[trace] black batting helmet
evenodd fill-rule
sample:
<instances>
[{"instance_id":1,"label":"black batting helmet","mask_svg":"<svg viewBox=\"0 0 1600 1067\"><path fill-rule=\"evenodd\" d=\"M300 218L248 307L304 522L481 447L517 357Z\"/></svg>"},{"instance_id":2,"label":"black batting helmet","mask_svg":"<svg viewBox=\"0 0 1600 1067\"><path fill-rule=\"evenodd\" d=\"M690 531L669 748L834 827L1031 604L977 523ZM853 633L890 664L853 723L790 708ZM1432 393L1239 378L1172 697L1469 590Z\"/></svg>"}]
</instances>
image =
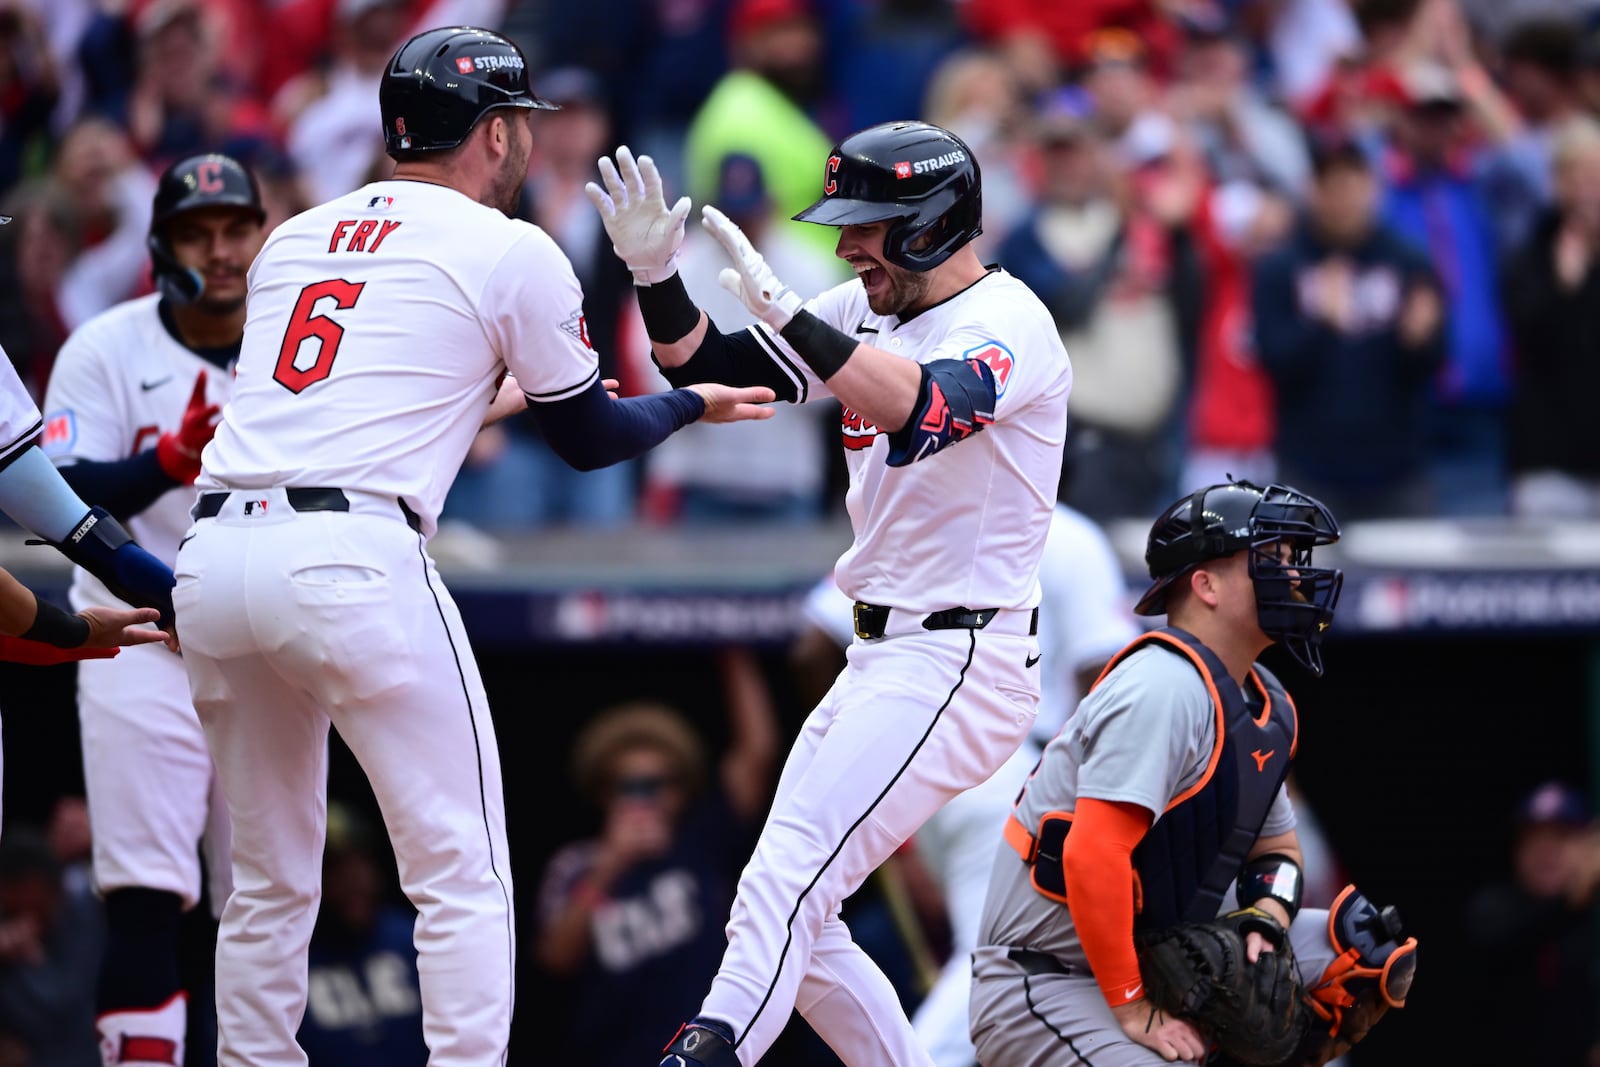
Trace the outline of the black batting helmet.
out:
<instances>
[{"instance_id":1,"label":"black batting helmet","mask_svg":"<svg viewBox=\"0 0 1600 1067\"><path fill-rule=\"evenodd\" d=\"M147 244L152 261L152 271L159 290L169 302L180 305L190 304L199 299L204 289L203 277L196 271L182 266L175 257L167 233L167 223L177 216L200 208L231 207L250 213L260 225L265 222L266 215L255 178L240 162L226 155L212 153L187 157L172 164L160 176L154 200Z\"/></svg>"},{"instance_id":2,"label":"black batting helmet","mask_svg":"<svg viewBox=\"0 0 1600 1067\"><path fill-rule=\"evenodd\" d=\"M492 31L470 27L443 27L422 32L401 45L392 58L380 84L379 99L387 153L398 161L415 153L451 149L462 143L486 112L502 107L559 111L558 106L538 97L531 89L526 58L517 44Z\"/></svg>"},{"instance_id":3,"label":"black batting helmet","mask_svg":"<svg viewBox=\"0 0 1600 1067\"><path fill-rule=\"evenodd\" d=\"M920 272L936 267L982 232L981 177L978 162L968 146L951 132L925 122L903 121L875 125L846 138L835 147L826 164L822 198L792 218L801 221L838 226L897 220L885 235L884 258L902 268Z\"/></svg>"},{"instance_id":4,"label":"black batting helmet","mask_svg":"<svg viewBox=\"0 0 1600 1067\"><path fill-rule=\"evenodd\" d=\"M1321 502L1288 486L1273 484L1261 488L1243 480L1204 487L1172 505L1155 521L1149 536L1145 557L1153 583L1134 608L1139 615L1165 614L1168 589L1175 581L1206 562L1249 550L1248 564L1256 595L1258 624L1263 632L1285 647L1296 660L1316 675L1322 674L1320 642L1331 621L1342 586L1341 570L1310 567L1313 547L1335 543L1341 534L1332 513ZM1292 550L1287 560L1278 555L1277 544L1288 544Z\"/></svg>"}]
</instances>

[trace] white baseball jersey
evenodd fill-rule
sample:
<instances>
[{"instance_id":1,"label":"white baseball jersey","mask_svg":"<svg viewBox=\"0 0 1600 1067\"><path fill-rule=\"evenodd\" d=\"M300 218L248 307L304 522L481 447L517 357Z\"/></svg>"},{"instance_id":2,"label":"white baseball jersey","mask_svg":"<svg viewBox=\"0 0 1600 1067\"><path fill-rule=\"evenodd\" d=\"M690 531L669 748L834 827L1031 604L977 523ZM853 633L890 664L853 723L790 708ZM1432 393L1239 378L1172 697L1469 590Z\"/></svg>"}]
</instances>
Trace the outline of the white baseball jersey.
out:
<instances>
[{"instance_id":1,"label":"white baseball jersey","mask_svg":"<svg viewBox=\"0 0 1600 1067\"><path fill-rule=\"evenodd\" d=\"M126 459L156 446L161 434L179 428L200 371L207 373L206 395L211 404L225 402L233 379L229 371L210 363L174 339L159 319L159 295L152 294L119 305L90 320L73 332L57 355L46 397L46 428L41 447L59 467L78 461L108 462ZM175 562L178 544L191 522L189 512L196 494L191 486L173 488L123 524L145 549L170 566ZM123 604L97 578L77 567L70 596L74 607Z\"/></svg>"},{"instance_id":2,"label":"white baseball jersey","mask_svg":"<svg viewBox=\"0 0 1600 1067\"><path fill-rule=\"evenodd\" d=\"M982 359L995 373L997 400L994 426L928 458L900 468L887 466L888 436L846 407L842 429L850 480L846 501L856 540L838 561L835 573L839 588L853 600L922 613L955 607L1025 609L1039 604L1038 568L1017 562L1039 560L1057 487L1066 427L1065 400L1073 381L1070 363L1049 310L1023 283L996 269L962 292L908 319L872 313L861 281L854 279L815 297L805 308L850 337L922 363L945 359ZM827 394L825 387L782 338L763 324L751 327L766 351L794 382L801 402Z\"/></svg>"},{"instance_id":3,"label":"white baseball jersey","mask_svg":"<svg viewBox=\"0 0 1600 1067\"><path fill-rule=\"evenodd\" d=\"M43 427L39 410L4 351L0 349L0 390L0 466L8 461L31 444Z\"/></svg>"},{"instance_id":4,"label":"white baseball jersey","mask_svg":"<svg viewBox=\"0 0 1600 1067\"><path fill-rule=\"evenodd\" d=\"M203 453L201 488L335 487L401 498L421 517L424 534L432 534L442 502L507 368L534 402L568 399L598 380L597 357L588 344L580 287L564 254L543 231L440 185L402 180L378 182L296 216L275 229L249 271L248 316L233 394L215 438Z\"/></svg>"},{"instance_id":5,"label":"white baseball jersey","mask_svg":"<svg viewBox=\"0 0 1600 1067\"><path fill-rule=\"evenodd\" d=\"M1121 567L1106 535L1091 519L1060 502L1052 510L1039 576L1041 589L1039 633L1041 656L1041 699L1032 737L1041 748L1057 733L1079 701L1076 672L1103 663L1139 635L1141 629L1132 614ZM830 575L812 588L803 607L806 619L844 647L854 640L851 603Z\"/></svg>"}]
</instances>

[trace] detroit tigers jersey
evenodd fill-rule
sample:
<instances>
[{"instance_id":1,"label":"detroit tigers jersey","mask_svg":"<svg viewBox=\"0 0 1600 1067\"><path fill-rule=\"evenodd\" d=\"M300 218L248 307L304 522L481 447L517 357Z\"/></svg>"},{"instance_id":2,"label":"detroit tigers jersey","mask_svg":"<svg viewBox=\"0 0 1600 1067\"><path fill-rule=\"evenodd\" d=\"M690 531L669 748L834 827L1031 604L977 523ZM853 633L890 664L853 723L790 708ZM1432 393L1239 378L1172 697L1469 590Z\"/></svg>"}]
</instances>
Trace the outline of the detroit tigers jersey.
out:
<instances>
[{"instance_id":1,"label":"detroit tigers jersey","mask_svg":"<svg viewBox=\"0 0 1600 1067\"><path fill-rule=\"evenodd\" d=\"M402 498L421 518L424 534L432 535L439 508L507 368L533 403L576 396L598 380L597 356L587 343L581 289L568 260L544 232L449 188L418 181L380 181L294 217L275 229L250 269L247 320L233 394L214 439L204 450L198 488L334 487Z\"/></svg>"},{"instance_id":2,"label":"detroit tigers jersey","mask_svg":"<svg viewBox=\"0 0 1600 1067\"><path fill-rule=\"evenodd\" d=\"M41 446L58 467L80 461L110 462L125 459L156 446L161 433L179 428L200 371L207 371L207 401L220 404L228 395L232 375L208 362L173 338L160 320L158 293L115 306L77 328L64 344L53 367L46 398L46 429ZM192 486L173 487L124 524L141 545L169 566L174 563L179 541L191 522L189 511L196 495ZM70 595L74 608L92 605L122 605L97 578L77 567Z\"/></svg>"},{"instance_id":3,"label":"detroit tigers jersey","mask_svg":"<svg viewBox=\"0 0 1600 1067\"><path fill-rule=\"evenodd\" d=\"M1189 661L1160 647L1146 647L1131 653L1081 701L1077 713L1044 751L1011 816L1033 833L1046 812L1074 810L1079 797L1134 803L1154 813L1157 821L1172 798L1201 780L1215 742L1215 713L1203 680ZM1068 908L1040 894L1031 884L1028 868L996 833L998 852L981 923L980 944L1019 945L1046 952L1086 970L1088 965ZM1259 834L1264 838L1294 829L1295 815L1285 789L1279 789Z\"/></svg>"},{"instance_id":4,"label":"detroit tigers jersey","mask_svg":"<svg viewBox=\"0 0 1600 1067\"><path fill-rule=\"evenodd\" d=\"M856 538L834 569L838 586L850 599L920 613L955 607L1027 609L1039 604L1038 567L1058 486L1072 374L1068 357L1048 309L1024 284L1002 270L993 270L964 291L907 319L873 314L858 278L842 284L809 301L805 309L851 337L921 363L944 359L982 359L994 373L997 395L994 425L932 456L903 467L888 467L889 436L846 407L841 420L850 483L845 500ZM763 323L751 327L766 352L795 384L800 402L826 395L826 388L784 340Z\"/></svg>"},{"instance_id":5,"label":"detroit tigers jersey","mask_svg":"<svg viewBox=\"0 0 1600 1067\"><path fill-rule=\"evenodd\" d=\"M0 348L0 402L0 467L8 462L31 444L42 428L40 412L8 357Z\"/></svg>"}]
</instances>

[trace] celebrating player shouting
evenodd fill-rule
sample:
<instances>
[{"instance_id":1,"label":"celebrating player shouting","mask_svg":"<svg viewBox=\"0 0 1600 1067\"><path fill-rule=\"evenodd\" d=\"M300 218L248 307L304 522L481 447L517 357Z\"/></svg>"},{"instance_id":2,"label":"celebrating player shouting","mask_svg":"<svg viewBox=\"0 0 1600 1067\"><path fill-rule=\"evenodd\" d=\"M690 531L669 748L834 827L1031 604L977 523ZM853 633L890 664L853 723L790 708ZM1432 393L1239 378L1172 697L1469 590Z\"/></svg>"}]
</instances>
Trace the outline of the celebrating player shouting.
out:
<instances>
[{"instance_id":1,"label":"celebrating player shouting","mask_svg":"<svg viewBox=\"0 0 1600 1067\"><path fill-rule=\"evenodd\" d=\"M305 1065L295 1034L307 999L306 953L316 913L326 814L326 738L331 721L368 775L394 847L402 886L415 906L425 1034L433 1067L504 1067L513 999L514 927L500 770L492 722L459 614L426 552L442 501L509 368L551 448L575 466L596 467L636 456L695 418L723 421L769 415L770 390L713 385L620 401L608 396L584 327L581 290L566 259L542 230L507 216L527 175L533 113L553 107L532 94L522 50L490 31L458 27L428 30L400 46L380 82L380 111L395 175L298 215L273 232L250 270L248 311L234 392L202 463L193 531L179 552L174 597L195 706L204 725L232 817L234 890L223 912L217 956L219 1063L224 1067Z\"/></svg>"},{"instance_id":2,"label":"celebrating player shouting","mask_svg":"<svg viewBox=\"0 0 1600 1067\"><path fill-rule=\"evenodd\" d=\"M720 279L762 321L726 336L692 303L675 269L689 201L667 208L654 164L623 149L600 163L606 188L589 187L617 252L633 271L655 358L669 381L765 385L791 403L832 395L845 405L842 433L851 478L846 501L856 537L835 568L839 587L855 601L855 639L845 671L808 719L784 767L766 826L738 886L723 963L699 1014L672 1040L665 1063L753 1067L797 1009L851 1067L932 1063L919 1045L888 980L852 939L838 915L842 901L946 800L988 778L1016 750L1032 726L1039 697L1037 629L1038 571L1060 470L1071 370L1051 317L1037 297L1007 273L983 266L969 242L981 231L980 169L967 146L945 129L905 121L869 128L843 140L822 167L822 198L796 218L839 228L837 254L855 268L858 277L807 302L781 282L736 226L709 205L701 219L734 260Z\"/></svg>"}]
</instances>

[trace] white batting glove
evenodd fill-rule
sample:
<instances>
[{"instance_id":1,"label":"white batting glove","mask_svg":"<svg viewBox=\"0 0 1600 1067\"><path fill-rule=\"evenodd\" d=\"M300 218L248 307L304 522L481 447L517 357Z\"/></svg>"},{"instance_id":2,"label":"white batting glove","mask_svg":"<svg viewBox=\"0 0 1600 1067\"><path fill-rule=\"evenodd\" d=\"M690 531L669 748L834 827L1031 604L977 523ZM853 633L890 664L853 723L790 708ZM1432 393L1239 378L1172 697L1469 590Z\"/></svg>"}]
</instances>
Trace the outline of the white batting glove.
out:
<instances>
[{"instance_id":1,"label":"white batting glove","mask_svg":"<svg viewBox=\"0 0 1600 1067\"><path fill-rule=\"evenodd\" d=\"M735 263L735 267L725 268L719 273L719 284L741 300L750 311L775 330L781 331L804 305L804 299L777 278L763 257L753 246L742 230L717 208L707 205L702 208L702 225L722 246Z\"/></svg>"},{"instance_id":2,"label":"white batting glove","mask_svg":"<svg viewBox=\"0 0 1600 1067\"><path fill-rule=\"evenodd\" d=\"M649 155L635 159L627 145L616 150L616 164L604 156L597 162L605 188L589 181L584 190L597 209L617 255L628 266L637 285L648 286L667 280L677 271L677 256L684 237L685 221L692 205L688 197L681 197L669 212L665 204L661 176Z\"/></svg>"}]
</instances>

